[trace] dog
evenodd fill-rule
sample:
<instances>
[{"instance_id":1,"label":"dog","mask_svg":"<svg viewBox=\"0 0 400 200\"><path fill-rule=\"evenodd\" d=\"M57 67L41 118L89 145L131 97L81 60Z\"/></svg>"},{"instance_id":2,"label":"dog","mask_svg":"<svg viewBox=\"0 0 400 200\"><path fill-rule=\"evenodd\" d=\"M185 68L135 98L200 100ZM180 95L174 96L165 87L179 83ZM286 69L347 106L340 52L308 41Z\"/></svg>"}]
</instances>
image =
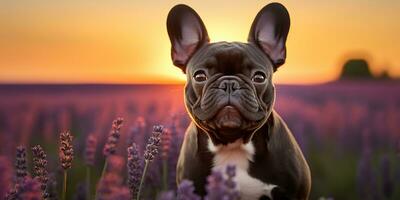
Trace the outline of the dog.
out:
<instances>
[{"instance_id":1,"label":"dog","mask_svg":"<svg viewBox=\"0 0 400 200\"><path fill-rule=\"evenodd\" d=\"M167 30L172 45L171 54L173 64L181 69L188 76L184 91L184 97L185 106L192 121L186 131L179 157L177 167L177 180L178 184L185 179L192 180L196 193L202 196L206 195L207 176L214 170L224 170L227 165L236 165L236 174L235 178L241 198L245 200L260 199L308 199L311 187L311 177L308 165L298 145L286 124L273 108L275 97L275 89L272 79L274 72L285 63L286 53L286 41L290 25L290 18L288 12L284 6L278 3L271 3L262 8L256 16L251 27L247 43L235 42L221 42L211 43L205 26L199 15L189 6L181 4L174 6L170 11L167 18Z\"/></svg>"}]
</instances>

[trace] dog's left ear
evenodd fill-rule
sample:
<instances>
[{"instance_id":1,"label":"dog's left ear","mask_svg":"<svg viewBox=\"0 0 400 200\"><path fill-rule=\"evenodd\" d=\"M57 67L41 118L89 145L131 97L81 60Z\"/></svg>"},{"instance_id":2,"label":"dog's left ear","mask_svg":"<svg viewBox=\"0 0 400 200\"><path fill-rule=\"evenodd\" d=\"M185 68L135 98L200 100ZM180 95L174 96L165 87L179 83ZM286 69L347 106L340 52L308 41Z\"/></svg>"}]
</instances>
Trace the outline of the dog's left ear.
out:
<instances>
[{"instance_id":1,"label":"dog's left ear","mask_svg":"<svg viewBox=\"0 0 400 200\"><path fill-rule=\"evenodd\" d=\"M201 19L199 15L190 7L186 5L180 4L173 7L170 11L167 18L167 28L172 47L171 50L171 55L174 65L182 69L183 72L185 73L187 63L191 57L199 48L205 44L209 43L209 39L207 31L204 24Z\"/></svg>"},{"instance_id":2,"label":"dog's left ear","mask_svg":"<svg viewBox=\"0 0 400 200\"><path fill-rule=\"evenodd\" d=\"M289 14L287 10L282 4L276 3L271 3L262 8L257 15L252 24L250 32L248 38L248 42L257 45L272 61L274 65L274 72L280 66L285 63L286 55L286 41L289 30L290 24L290 19Z\"/></svg>"}]
</instances>

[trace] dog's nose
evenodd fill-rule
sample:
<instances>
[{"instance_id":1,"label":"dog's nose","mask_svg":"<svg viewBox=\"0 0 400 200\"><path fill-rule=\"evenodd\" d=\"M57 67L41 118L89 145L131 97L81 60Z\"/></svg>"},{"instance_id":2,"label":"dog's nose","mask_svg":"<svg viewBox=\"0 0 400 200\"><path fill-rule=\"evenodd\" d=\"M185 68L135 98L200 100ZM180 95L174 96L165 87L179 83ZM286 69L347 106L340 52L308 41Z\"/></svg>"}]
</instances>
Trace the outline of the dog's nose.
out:
<instances>
[{"instance_id":1,"label":"dog's nose","mask_svg":"<svg viewBox=\"0 0 400 200\"><path fill-rule=\"evenodd\" d=\"M240 88L239 82L237 80L231 79L225 79L227 80L222 80L219 85L219 89L221 89L228 93L231 93Z\"/></svg>"}]
</instances>

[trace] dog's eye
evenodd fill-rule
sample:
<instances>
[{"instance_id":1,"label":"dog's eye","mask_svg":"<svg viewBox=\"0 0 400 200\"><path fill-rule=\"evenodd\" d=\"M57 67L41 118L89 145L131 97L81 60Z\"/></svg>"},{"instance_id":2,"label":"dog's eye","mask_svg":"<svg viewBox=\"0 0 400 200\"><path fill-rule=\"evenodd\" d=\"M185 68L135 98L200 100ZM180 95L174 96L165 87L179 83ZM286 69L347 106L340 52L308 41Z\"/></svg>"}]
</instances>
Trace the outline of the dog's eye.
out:
<instances>
[{"instance_id":1,"label":"dog's eye","mask_svg":"<svg viewBox=\"0 0 400 200\"><path fill-rule=\"evenodd\" d=\"M256 72L252 79L253 82L258 83L263 83L265 81L265 77L264 73L260 72Z\"/></svg>"},{"instance_id":2,"label":"dog's eye","mask_svg":"<svg viewBox=\"0 0 400 200\"><path fill-rule=\"evenodd\" d=\"M200 70L195 72L193 78L194 76L195 81L200 82L206 81L207 79L207 77L204 71Z\"/></svg>"}]
</instances>

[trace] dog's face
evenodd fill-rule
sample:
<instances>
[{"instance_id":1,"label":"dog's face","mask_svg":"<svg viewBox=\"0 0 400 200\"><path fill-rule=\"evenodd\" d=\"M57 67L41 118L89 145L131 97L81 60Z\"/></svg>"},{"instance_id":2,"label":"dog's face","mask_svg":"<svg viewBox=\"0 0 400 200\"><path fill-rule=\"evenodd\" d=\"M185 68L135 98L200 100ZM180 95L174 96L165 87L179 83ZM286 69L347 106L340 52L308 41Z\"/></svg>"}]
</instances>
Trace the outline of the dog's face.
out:
<instances>
[{"instance_id":1,"label":"dog's face","mask_svg":"<svg viewBox=\"0 0 400 200\"><path fill-rule=\"evenodd\" d=\"M192 9L185 5L178 5L171 9L167 21L167 27L172 46L172 54L173 63L184 71L187 76L187 83L185 89L185 103L188 111L195 124L210 136L214 144L225 144L241 138L246 142L250 140L253 133L265 123L271 113L276 91L272 82L272 76L276 69L284 63L286 56L285 44L290 24L288 12L281 4L274 3L266 6L259 12L254 21L249 34L248 43L228 42L209 43L207 31L199 15Z\"/></svg>"}]
</instances>

